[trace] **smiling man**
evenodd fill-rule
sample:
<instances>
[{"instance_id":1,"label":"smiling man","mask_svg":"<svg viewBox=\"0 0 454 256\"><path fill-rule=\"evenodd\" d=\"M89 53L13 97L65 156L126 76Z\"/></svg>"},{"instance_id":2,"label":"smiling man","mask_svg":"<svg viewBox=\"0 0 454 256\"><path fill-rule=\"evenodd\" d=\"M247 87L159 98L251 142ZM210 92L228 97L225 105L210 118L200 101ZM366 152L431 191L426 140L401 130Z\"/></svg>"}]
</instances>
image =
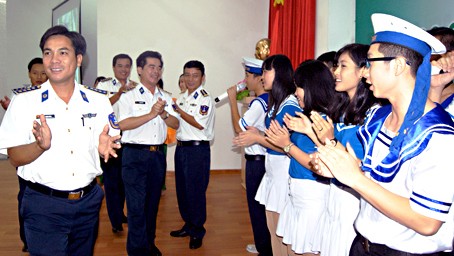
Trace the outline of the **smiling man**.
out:
<instances>
[{"instance_id":1,"label":"smiling man","mask_svg":"<svg viewBox=\"0 0 454 256\"><path fill-rule=\"evenodd\" d=\"M118 127L111 105L104 95L86 88L75 81L75 71L81 64L86 48L85 39L78 33L68 31L64 26L56 26L47 30L41 39L40 46L43 53L44 68L49 80L40 86L19 92L12 100L0 127L0 150L7 149L11 164L17 167L17 174L26 181L27 187L24 193L21 210L25 224L25 231L30 255L92 255L99 222L99 212L103 195L102 189L96 184L96 177L102 173L99 162L100 155L107 161L110 155L116 156L114 149L121 146L113 143L120 138Z\"/></svg>"},{"instance_id":2,"label":"smiling man","mask_svg":"<svg viewBox=\"0 0 454 256\"><path fill-rule=\"evenodd\" d=\"M164 151L164 142L167 136L167 126L178 130L179 122L171 105L172 100L170 94L159 88L158 82L162 77L163 62L161 54L155 51L145 51L137 57L136 64L138 73L140 77L140 83L133 89L125 93L119 100L119 124L123 134L122 142L124 147L122 162L122 175L125 187L128 218L128 226L127 251L130 256L152 255L158 256L162 254L155 244L156 221L160 198L166 167L166 157Z\"/></svg>"},{"instance_id":3,"label":"smiling man","mask_svg":"<svg viewBox=\"0 0 454 256\"><path fill-rule=\"evenodd\" d=\"M365 148L365 155L362 166L358 168L358 161L346 152L330 146L319 146L320 158L328 167L336 179L357 191L361 196L361 208L355 223L358 235L352 245L350 255L356 256L371 255L437 255L444 250L452 250L454 213L452 205L454 197L454 187L451 182L454 178L452 153L445 146L454 144L454 125L449 114L444 109L427 98L430 82L430 55L443 53L446 49L438 40L420 28L408 22L386 14L372 14L372 20L375 32L365 63L367 68L366 78L375 97L388 99L391 104L375 109L358 132Z\"/></svg>"},{"instance_id":4,"label":"smiling man","mask_svg":"<svg viewBox=\"0 0 454 256\"><path fill-rule=\"evenodd\" d=\"M212 99L203 86L205 79L205 67L200 61L192 60L185 64L183 70L183 74L187 88L186 92L182 93L174 106L176 112L180 114L180 127L177 131L177 145L175 153L175 179L177 196L180 214L185 224L181 229L170 232L170 235L174 237L181 237L190 236L189 249L196 249L202 246L202 241L206 232L204 225L206 218L206 191L208 186L210 173L210 142L214 137L214 121L215 113Z\"/></svg>"}]
</instances>

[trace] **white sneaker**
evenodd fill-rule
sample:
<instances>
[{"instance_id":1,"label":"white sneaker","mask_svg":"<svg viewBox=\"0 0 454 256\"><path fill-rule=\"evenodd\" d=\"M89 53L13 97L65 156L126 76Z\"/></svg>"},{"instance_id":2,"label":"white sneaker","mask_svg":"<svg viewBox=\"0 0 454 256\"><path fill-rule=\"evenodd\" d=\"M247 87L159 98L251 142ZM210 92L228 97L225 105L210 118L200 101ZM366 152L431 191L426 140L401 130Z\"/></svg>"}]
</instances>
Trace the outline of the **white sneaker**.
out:
<instances>
[{"instance_id":1,"label":"white sneaker","mask_svg":"<svg viewBox=\"0 0 454 256\"><path fill-rule=\"evenodd\" d=\"M250 253L258 254L258 252L255 246L255 244L249 244L246 246L246 250Z\"/></svg>"}]
</instances>

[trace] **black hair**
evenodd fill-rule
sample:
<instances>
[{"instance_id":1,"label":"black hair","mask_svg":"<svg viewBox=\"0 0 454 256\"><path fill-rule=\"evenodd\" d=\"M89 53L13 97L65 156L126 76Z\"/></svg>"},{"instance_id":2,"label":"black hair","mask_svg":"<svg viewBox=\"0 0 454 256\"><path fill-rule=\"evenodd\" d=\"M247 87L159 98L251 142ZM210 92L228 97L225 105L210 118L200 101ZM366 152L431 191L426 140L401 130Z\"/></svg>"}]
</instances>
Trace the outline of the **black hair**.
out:
<instances>
[{"instance_id":1,"label":"black hair","mask_svg":"<svg viewBox=\"0 0 454 256\"><path fill-rule=\"evenodd\" d=\"M327 115L331 117L333 112L332 108L333 102L336 92L334 88L335 86L335 80L330 70L323 62L316 60L306 60L299 65L295 71L294 76L294 80L297 87L304 89L304 99L300 99L304 101L304 112L308 113L313 110Z\"/></svg>"},{"instance_id":2,"label":"black hair","mask_svg":"<svg viewBox=\"0 0 454 256\"><path fill-rule=\"evenodd\" d=\"M118 54L116 55L115 55L113 59L112 64L113 68L115 66L118 59L128 59L130 63L131 67L133 63L132 64L132 59L129 55L125 54Z\"/></svg>"},{"instance_id":3,"label":"black hair","mask_svg":"<svg viewBox=\"0 0 454 256\"><path fill-rule=\"evenodd\" d=\"M157 84L160 89L164 89L164 84L162 79L160 79L157 83Z\"/></svg>"},{"instance_id":4,"label":"black hair","mask_svg":"<svg viewBox=\"0 0 454 256\"><path fill-rule=\"evenodd\" d=\"M439 39L443 44L446 48L447 51L451 51L454 50L454 30L450 28L446 27L434 27L426 32L428 32L430 34L435 37L439 36L440 37Z\"/></svg>"},{"instance_id":5,"label":"black hair","mask_svg":"<svg viewBox=\"0 0 454 256\"><path fill-rule=\"evenodd\" d=\"M268 113L274 107L275 110L272 115L272 119L276 118L277 111L282 102L290 95L295 93L296 88L293 82L293 77L294 71L290 60L287 56L283 55L273 55L264 60L262 65L262 69L265 73L265 71L275 70L275 75L274 79L272 83L272 89L270 93L268 108Z\"/></svg>"},{"instance_id":6,"label":"black hair","mask_svg":"<svg viewBox=\"0 0 454 256\"><path fill-rule=\"evenodd\" d=\"M201 62L197 60L192 60L190 61L189 61L184 65L183 70L187 68L195 68L200 70L201 71L201 75L204 76L205 72L205 68L202 62Z\"/></svg>"},{"instance_id":7,"label":"black hair","mask_svg":"<svg viewBox=\"0 0 454 256\"><path fill-rule=\"evenodd\" d=\"M40 46L41 51L44 51L44 46L47 41L50 37L59 35L67 37L71 41L72 45L74 48L76 56L79 55L84 55L86 51L86 42L83 36L79 33L73 31L69 31L66 27L59 25L58 25L48 29L41 38L39 46Z\"/></svg>"},{"instance_id":8,"label":"black hair","mask_svg":"<svg viewBox=\"0 0 454 256\"><path fill-rule=\"evenodd\" d=\"M28 72L31 72L31 70L33 66L33 65L38 64L43 64L43 59L39 57L33 59L29 62L28 67Z\"/></svg>"},{"instance_id":9,"label":"black hair","mask_svg":"<svg viewBox=\"0 0 454 256\"><path fill-rule=\"evenodd\" d=\"M356 89L355 94L351 100L346 92L340 92L336 94L336 104L332 118L334 122L338 123L342 121L344 124L359 125L363 124L366 117L366 112L379 101L373 96L373 92L369 89L370 85L366 83L365 79L363 77L359 82ZM359 44L354 43L343 46L336 54L335 61L337 63L340 56L345 53L351 58L358 68L365 67L365 61L369 49L369 45Z\"/></svg>"},{"instance_id":10,"label":"black hair","mask_svg":"<svg viewBox=\"0 0 454 256\"><path fill-rule=\"evenodd\" d=\"M161 68L165 67L162 59L162 55L158 52L154 51L145 51L138 56L136 60L136 66L139 67L144 68L147 62L146 61L147 58L154 58L158 59L161 63Z\"/></svg>"},{"instance_id":11,"label":"black hair","mask_svg":"<svg viewBox=\"0 0 454 256\"><path fill-rule=\"evenodd\" d=\"M380 41L380 45L378 49L379 52L383 53L384 57L392 57L401 56L403 57L409 62L410 66L411 74L415 77L416 77L416 73L420 65L422 64L423 60L423 56L419 53L407 47L396 44L381 42Z\"/></svg>"},{"instance_id":12,"label":"black hair","mask_svg":"<svg viewBox=\"0 0 454 256\"><path fill-rule=\"evenodd\" d=\"M318 61L322 61L324 63L330 68L336 67L335 66L336 63L335 60L336 51L330 51L322 54L317 58Z\"/></svg>"}]
</instances>

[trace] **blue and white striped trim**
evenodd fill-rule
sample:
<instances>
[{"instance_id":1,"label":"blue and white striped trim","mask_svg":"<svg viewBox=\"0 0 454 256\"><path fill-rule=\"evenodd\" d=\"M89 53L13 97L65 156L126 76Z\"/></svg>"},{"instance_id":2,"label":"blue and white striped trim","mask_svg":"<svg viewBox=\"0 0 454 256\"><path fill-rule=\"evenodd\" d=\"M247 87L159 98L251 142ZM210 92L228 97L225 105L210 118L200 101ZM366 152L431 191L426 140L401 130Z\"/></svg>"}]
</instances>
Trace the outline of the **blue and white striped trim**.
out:
<instances>
[{"instance_id":1,"label":"blue and white striped trim","mask_svg":"<svg viewBox=\"0 0 454 256\"><path fill-rule=\"evenodd\" d=\"M267 106L268 106L267 102L265 102L262 98L258 97L254 99L254 101L253 99L249 105L249 109L254 102L258 102L262 107L263 111L266 112L267 110Z\"/></svg>"},{"instance_id":2,"label":"blue and white striped trim","mask_svg":"<svg viewBox=\"0 0 454 256\"><path fill-rule=\"evenodd\" d=\"M422 207L430 210L433 211L441 213L446 214L448 213L452 204L453 203L444 202L429 198L429 197L424 196L417 193L413 192L410 198L411 201Z\"/></svg>"}]
</instances>

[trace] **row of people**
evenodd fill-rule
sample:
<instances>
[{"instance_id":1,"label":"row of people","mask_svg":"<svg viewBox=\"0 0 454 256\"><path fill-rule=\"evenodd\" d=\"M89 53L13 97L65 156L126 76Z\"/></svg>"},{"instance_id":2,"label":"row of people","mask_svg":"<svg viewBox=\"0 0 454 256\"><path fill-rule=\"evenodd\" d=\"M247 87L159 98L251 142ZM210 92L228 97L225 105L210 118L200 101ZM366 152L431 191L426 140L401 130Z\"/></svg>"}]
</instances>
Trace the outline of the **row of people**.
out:
<instances>
[{"instance_id":1,"label":"row of people","mask_svg":"<svg viewBox=\"0 0 454 256\"><path fill-rule=\"evenodd\" d=\"M137 57L137 65L140 81L137 85L114 91L107 91L84 86L75 82L75 71L81 64L86 48L85 39L78 33L68 31L64 26L56 26L46 30L39 45L43 53L43 63L48 80L40 86L20 91L13 97L0 127L0 147L3 153L7 153L12 164L17 167L18 174L26 183L21 209L29 251L33 255L92 255L98 228L99 214L103 193L95 179L101 174L100 159L107 164L112 157L118 158L119 149L122 148L121 174L124 183L127 211L128 232L127 249L129 255L162 255L155 243L156 218L166 164L166 159L163 150L168 127L178 129L177 136L176 168L175 173L179 208L185 226L171 233L175 237L191 236L189 247L194 250L200 247L205 234L206 206L205 194L209 180L210 158L210 143L214 135L214 111L210 96L202 85L205 79L205 67L199 60L188 61L183 68L183 75L187 89L174 103L168 93L157 87L162 75L163 59L157 51L145 51ZM131 65L132 60L127 58L118 58L113 64ZM123 212L121 208L114 226L120 228L123 221ZM107 169L105 175L119 175L117 170Z\"/></svg>"},{"instance_id":2,"label":"row of people","mask_svg":"<svg viewBox=\"0 0 454 256\"><path fill-rule=\"evenodd\" d=\"M442 54L447 50L440 41L421 29L405 21L389 15L375 14L372 18L376 34L370 46L357 44L346 45L336 53L334 79L327 66L318 61L305 61L293 72L290 62L286 56L276 55L267 58L262 65L263 87L269 91L268 108L261 127L252 122L247 111L244 119L232 118L239 126L234 129L239 133L233 143L240 146L262 145L268 149L264 157L266 171L254 198L265 207L267 224L271 237L273 255L441 255L443 251L451 251L454 233L452 204L454 196L451 171L452 161L442 143L453 143L454 125L448 112L427 98L431 82L429 61L431 53ZM453 101L439 88L450 88L453 78L453 55L449 53L433 64L447 73L432 76L432 94L447 100L447 106ZM231 104L233 117L238 113ZM247 162L253 158L247 154ZM251 103L250 112L255 107Z\"/></svg>"}]
</instances>

